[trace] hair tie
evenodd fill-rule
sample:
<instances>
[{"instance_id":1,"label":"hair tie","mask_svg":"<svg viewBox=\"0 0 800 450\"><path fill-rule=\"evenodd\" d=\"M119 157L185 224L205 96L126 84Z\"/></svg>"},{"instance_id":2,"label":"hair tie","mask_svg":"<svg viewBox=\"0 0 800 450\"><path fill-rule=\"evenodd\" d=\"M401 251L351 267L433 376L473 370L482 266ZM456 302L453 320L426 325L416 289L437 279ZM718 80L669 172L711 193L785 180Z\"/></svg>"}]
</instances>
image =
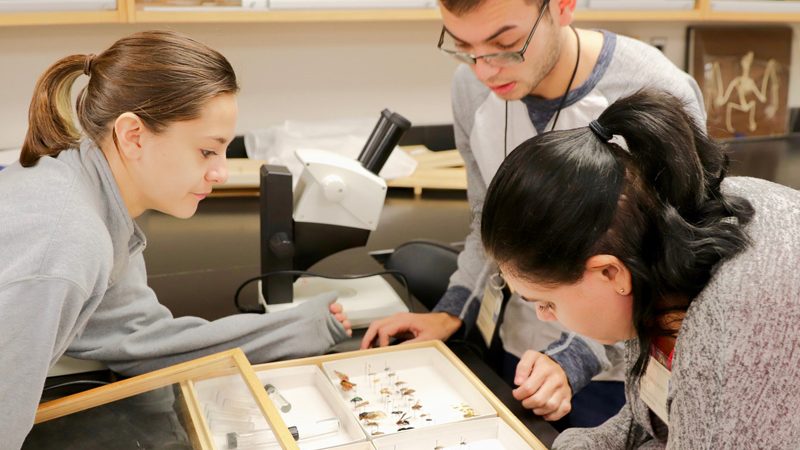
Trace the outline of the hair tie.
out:
<instances>
[{"instance_id":1,"label":"hair tie","mask_svg":"<svg viewBox=\"0 0 800 450\"><path fill-rule=\"evenodd\" d=\"M95 54L87 54L84 63L83 72L85 75L90 76L91 74L92 64L96 56Z\"/></svg>"},{"instance_id":2,"label":"hair tie","mask_svg":"<svg viewBox=\"0 0 800 450\"><path fill-rule=\"evenodd\" d=\"M590 130L599 138L604 142L607 143L612 139L613 135L602 125L596 120L592 120L589 125Z\"/></svg>"}]
</instances>

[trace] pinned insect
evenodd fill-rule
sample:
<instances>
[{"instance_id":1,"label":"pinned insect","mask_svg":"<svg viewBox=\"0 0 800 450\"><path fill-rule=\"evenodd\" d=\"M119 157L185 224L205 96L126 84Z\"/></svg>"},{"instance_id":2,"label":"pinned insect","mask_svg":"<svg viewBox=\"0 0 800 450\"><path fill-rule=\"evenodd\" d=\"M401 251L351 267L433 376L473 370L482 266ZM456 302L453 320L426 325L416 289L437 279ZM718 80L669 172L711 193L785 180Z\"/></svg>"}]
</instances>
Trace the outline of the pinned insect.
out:
<instances>
[{"instance_id":1,"label":"pinned insect","mask_svg":"<svg viewBox=\"0 0 800 450\"><path fill-rule=\"evenodd\" d=\"M348 375L338 371L334 370L334 372L340 380L340 385L343 391L349 391L353 389L357 384L351 382Z\"/></svg>"},{"instance_id":2,"label":"pinned insect","mask_svg":"<svg viewBox=\"0 0 800 450\"><path fill-rule=\"evenodd\" d=\"M401 389L401 395L405 396L409 396L416 392L414 391L416 390L409 388L405 388Z\"/></svg>"},{"instance_id":3,"label":"pinned insect","mask_svg":"<svg viewBox=\"0 0 800 450\"><path fill-rule=\"evenodd\" d=\"M349 381L349 376L346 374L337 370L334 370L335 375L341 380Z\"/></svg>"},{"instance_id":4,"label":"pinned insect","mask_svg":"<svg viewBox=\"0 0 800 450\"><path fill-rule=\"evenodd\" d=\"M358 415L359 419L362 420L372 421L382 419L386 417L385 413L381 411L366 411L368 412L363 412Z\"/></svg>"},{"instance_id":5,"label":"pinned insect","mask_svg":"<svg viewBox=\"0 0 800 450\"><path fill-rule=\"evenodd\" d=\"M411 430L415 428L412 426L406 426L408 427L404 427L398 428L398 432L400 431Z\"/></svg>"},{"instance_id":6,"label":"pinned insect","mask_svg":"<svg viewBox=\"0 0 800 450\"><path fill-rule=\"evenodd\" d=\"M476 415L475 410L470 406L468 404L462 403L461 405L454 407L454 408L459 410L462 414L464 418L468 418L475 417Z\"/></svg>"},{"instance_id":7,"label":"pinned insect","mask_svg":"<svg viewBox=\"0 0 800 450\"><path fill-rule=\"evenodd\" d=\"M409 425L409 423L408 419L406 419L407 414L405 413L403 413L399 420L395 423L400 426L405 425Z\"/></svg>"},{"instance_id":8,"label":"pinned insect","mask_svg":"<svg viewBox=\"0 0 800 450\"><path fill-rule=\"evenodd\" d=\"M421 405L418 400L411 408L414 410L418 410L422 408L422 405Z\"/></svg>"},{"instance_id":9,"label":"pinned insect","mask_svg":"<svg viewBox=\"0 0 800 450\"><path fill-rule=\"evenodd\" d=\"M355 405L354 407L357 409L367 406L369 403L369 401L364 401Z\"/></svg>"}]
</instances>

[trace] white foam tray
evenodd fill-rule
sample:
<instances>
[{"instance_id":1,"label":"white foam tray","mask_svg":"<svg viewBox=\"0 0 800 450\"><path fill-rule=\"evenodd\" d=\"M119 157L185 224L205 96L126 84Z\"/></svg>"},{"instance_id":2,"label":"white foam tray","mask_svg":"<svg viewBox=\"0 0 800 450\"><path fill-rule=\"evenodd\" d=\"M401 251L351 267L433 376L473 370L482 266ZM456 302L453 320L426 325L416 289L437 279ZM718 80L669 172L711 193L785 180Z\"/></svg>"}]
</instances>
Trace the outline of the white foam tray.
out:
<instances>
[{"instance_id":1,"label":"white foam tray","mask_svg":"<svg viewBox=\"0 0 800 450\"><path fill-rule=\"evenodd\" d=\"M373 442L377 450L410 450L425 449L450 450L527 450L531 447L505 422L497 417L454 424L437 426L383 437L375 438Z\"/></svg>"},{"instance_id":2,"label":"white foam tray","mask_svg":"<svg viewBox=\"0 0 800 450\"><path fill-rule=\"evenodd\" d=\"M272 384L292 406L288 412L281 412L282 417L287 426L297 426L300 430L324 419L337 418L341 421L338 432L308 439L302 437L297 443L302 450L312 450L333 447L365 441L366 437L357 421L349 412L330 383L317 366L310 365L259 371L257 375L262 384ZM233 431L244 433L269 430L268 425L247 388L237 375L206 380L194 383L200 407L208 423L215 445L219 449L228 449L226 434ZM240 445L236 450L259 449L279 449L277 442L273 444L264 444L257 446ZM213 420L221 416L231 418L231 422ZM253 423L252 427L242 426L236 423ZM370 447L357 446L352 449L366 448Z\"/></svg>"},{"instance_id":3,"label":"white foam tray","mask_svg":"<svg viewBox=\"0 0 800 450\"><path fill-rule=\"evenodd\" d=\"M441 424L471 421L476 418L496 416L496 412L489 402L465 376L442 354L434 348L418 348L333 361L322 363L323 369L355 417L371 412L380 411L384 416L373 420L363 419L359 421L367 435L374 437L398 433L403 428L421 429ZM343 389L337 371L347 375L356 386L349 390ZM370 404L356 408L355 396ZM405 395L400 391L404 388L413 389L413 394ZM392 412L404 412L407 423L397 423L404 416ZM421 408L413 409L418 404Z\"/></svg>"}]
</instances>

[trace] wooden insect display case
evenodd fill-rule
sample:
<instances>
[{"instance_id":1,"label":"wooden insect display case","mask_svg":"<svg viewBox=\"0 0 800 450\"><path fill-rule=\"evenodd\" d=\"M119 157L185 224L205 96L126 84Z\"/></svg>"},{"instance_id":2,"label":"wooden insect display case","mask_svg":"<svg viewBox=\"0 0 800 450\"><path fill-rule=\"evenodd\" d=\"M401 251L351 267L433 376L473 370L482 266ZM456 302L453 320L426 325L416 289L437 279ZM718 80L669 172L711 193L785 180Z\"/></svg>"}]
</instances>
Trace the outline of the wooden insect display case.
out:
<instances>
[{"instance_id":1,"label":"wooden insect display case","mask_svg":"<svg viewBox=\"0 0 800 450\"><path fill-rule=\"evenodd\" d=\"M234 349L172 366L41 404L37 411L33 427L21 448L41 450L58 449L104 450L111 449L159 449L182 450L219 448L208 438L203 411L197 409L198 401L195 397L194 383L218 377L226 378L229 387L249 392L249 401L259 409L259 416L264 420L279 416L241 350ZM281 438L291 440L291 434L277 422L269 428L275 430L275 441Z\"/></svg>"},{"instance_id":2,"label":"wooden insect display case","mask_svg":"<svg viewBox=\"0 0 800 450\"><path fill-rule=\"evenodd\" d=\"M385 450L435 450L544 449L542 445L442 342L434 341L421 343L257 365L253 367L255 374L282 421L292 434L293 441L300 449L357 448ZM234 423L217 422L214 414L206 416L211 439L219 449L264 449L279 448L259 422L254 405L238 405L238 409L225 408L246 397L243 387L230 385L224 377L194 383L199 410L208 412L221 411Z\"/></svg>"},{"instance_id":3,"label":"wooden insect display case","mask_svg":"<svg viewBox=\"0 0 800 450\"><path fill-rule=\"evenodd\" d=\"M170 449L185 448L209 450L326 449L353 450L472 450L545 448L442 342L428 342L250 366L241 352L236 350L186 363L52 402L40 407L37 423L157 389L171 389L175 398L170 408L176 412L181 431L186 435L184 447L170 442ZM140 448L168 448L158 443ZM108 448L139 448L135 446L113 446Z\"/></svg>"}]
</instances>

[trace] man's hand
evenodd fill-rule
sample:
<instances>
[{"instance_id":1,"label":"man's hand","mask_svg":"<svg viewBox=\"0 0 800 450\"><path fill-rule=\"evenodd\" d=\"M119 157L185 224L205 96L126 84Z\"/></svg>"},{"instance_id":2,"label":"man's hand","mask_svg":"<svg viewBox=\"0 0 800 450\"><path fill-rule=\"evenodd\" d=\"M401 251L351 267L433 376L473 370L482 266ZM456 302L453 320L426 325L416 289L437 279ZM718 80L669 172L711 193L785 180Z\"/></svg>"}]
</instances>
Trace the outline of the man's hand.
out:
<instances>
[{"instance_id":1,"label":"man's hand","mask_svg":"<svg viewBox=\"0 0 800 450\"><path fill-rule=\"evenodd\" d=\"M374 344L381 347L389 345L389 339L396 336L409 337L409 342L439 339L444 341L460 328L462 322L459 318L444 312L436 312L434 313L397 313L389 317L372 322L369 327L361 343L361 349L371 348Z\"/></svg>"},{"instance_id":2,"label":"man's hand","mask_svg":"<svg viewBox=\"0 0 800 450\"><path fill-rule=\"evenodd\" d=\"M338 322L340 322L344 328L348 336L352 336L352 327L350 322L343 310L342 304L337 303L331 303L329 307L330 312Z\"/></svg>"},{"instance_id":3,"label":"man's hand","mask_svg":"<svg viewBox=\"0 0 800 450\"><path fill-rule=\"evenodd\" d=\"M546 355L536 351L528 350L522 357L517 367L514 382L518 387L512 391L514 398L521 401L523 407L530 409L537 415L541 416L546 420L551 421L558 420L571 411L572 392L565 372L558 363Z\"/></svg>"}]
</instances>

